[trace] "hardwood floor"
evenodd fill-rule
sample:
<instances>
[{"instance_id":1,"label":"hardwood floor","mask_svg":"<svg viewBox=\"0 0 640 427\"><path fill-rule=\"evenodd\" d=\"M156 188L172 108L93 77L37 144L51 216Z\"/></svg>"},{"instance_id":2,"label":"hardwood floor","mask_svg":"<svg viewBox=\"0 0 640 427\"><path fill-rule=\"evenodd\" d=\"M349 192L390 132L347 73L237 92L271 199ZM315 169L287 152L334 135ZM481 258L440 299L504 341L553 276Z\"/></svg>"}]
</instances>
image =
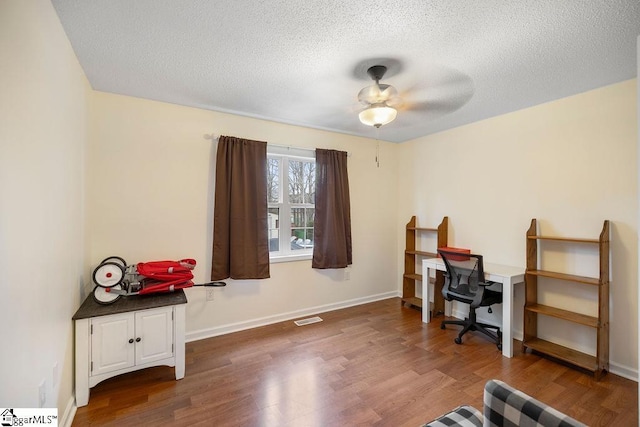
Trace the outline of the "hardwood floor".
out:
<instances>
[{"instance_id":1,"label":"hardwood floor","mask_svg":"<svg viewBox=\"0 0 640 427\"><path fill-rule=\"evenodd\" d=\"M609 373L599 382L594 381L592 375L532 354L521 354L520 343L515 342L515 358L504 358L496 347L478 333L466 334L461 345L453 343L458 328L440 329L438 320L427 325L421 322L421 312L402 306L399 299L390 299L322 314L323 322L300 327L290 321L190 343L186 347L186 377L176 382L173 368L157 367L112 378L91 389L89 404L77 410L73 426L98 425L129 426L151 425L195 426L419 426L461 404L470 404L481 410L484 384L490 378L500 379L519 389L591 426L638 426L638 383Z\"/></svg>"}]
</instances>

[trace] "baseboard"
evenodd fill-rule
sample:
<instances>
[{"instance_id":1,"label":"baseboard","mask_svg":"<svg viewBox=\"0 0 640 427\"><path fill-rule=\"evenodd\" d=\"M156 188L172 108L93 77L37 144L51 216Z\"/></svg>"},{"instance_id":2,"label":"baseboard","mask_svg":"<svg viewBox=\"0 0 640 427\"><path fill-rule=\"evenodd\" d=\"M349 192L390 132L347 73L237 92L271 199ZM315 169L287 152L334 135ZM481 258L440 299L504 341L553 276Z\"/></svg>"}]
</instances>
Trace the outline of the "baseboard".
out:
<instances>
[{"instance_id":1,"label":"baseboard","mask_svg":"<svg viewBox=\"0 0 640 427\"><path fill-rule=\"evenodd\" d=\"M610 371L611 373L625 378L633 381L638 382L639 381L638 370L634 370L634 369L627 366L620 365L610 362Z\"/></svg>"},{"instance_id":2,"label":"baseboard","mask_svg":"<svg viewBox=\"0 0 640 427\"><path fill-rule=\"evenodd\" d=\"M639 377L638 370L630 367L614 363L615 362L609 361L609 372L627 379L637 382L639 381ZM513 338L517 340L522 341L523 337L523 330L513 330ZM464 319L468 313L463 312L458 310L454 310L452 314L455 318ZM495 323L491 320L487 319L483 319L480 317L478 317L478 321L488 323L490 324Z\"/></svg>"},{"instance_id":3,"label":"baseboard","mask_svg":"<svg viewBox=\"0 0 640 427\"><path fill-rule=\"evenodd\" d=\"M382 300L392 298L398 297L398 291L388 292L326 305L312 307L304 309L251 320L242 322L234 323L216 327L187 332L185 338L186 342L190 342L241 331L289 320L297 319L301 317L313 315Z\"/></svg>"},{"instance_id":4,"label":"baseboard","mask_svg":"<svg viewBox=\"0 0 640 427\"><path fill-rule=\"evenodd\" d=\"M62 416L58 421L58 425L61 427L71 427L77 408L75 404L75 397L76 396L72 395L68 402L66 407Z\"/></svg>"}]
</instances>

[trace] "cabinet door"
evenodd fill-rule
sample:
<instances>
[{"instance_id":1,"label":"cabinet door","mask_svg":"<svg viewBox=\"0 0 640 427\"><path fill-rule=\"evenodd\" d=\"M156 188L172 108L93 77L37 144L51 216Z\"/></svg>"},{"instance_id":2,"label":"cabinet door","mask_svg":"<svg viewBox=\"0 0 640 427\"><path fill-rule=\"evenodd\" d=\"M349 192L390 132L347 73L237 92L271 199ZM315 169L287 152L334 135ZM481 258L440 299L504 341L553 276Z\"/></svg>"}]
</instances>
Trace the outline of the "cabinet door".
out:
<instances>
[{"instance_id":1,"label":"cabinet door","mask_svg":"<svg viewBox=\"0 0 640 427\"><path fill-rule=\"evenodd\" d=\"M134 345L128 341L134 337L134 316L130 313L113 315L94 318L91 322L91 375L97 375L133 366L135 357Z\"/></svg>"},{"instance_id":2,"label":"cabinet door","mask_svg":"<svg viewBox=\"0 0 640 427\"><path fill-rule=\"evenodd\" d=\"M173 307L148 310L135 313L136 323L136 350L135 355L136 365L147 363L171 357L173 356Z\"/></svg>"}]
</instances>

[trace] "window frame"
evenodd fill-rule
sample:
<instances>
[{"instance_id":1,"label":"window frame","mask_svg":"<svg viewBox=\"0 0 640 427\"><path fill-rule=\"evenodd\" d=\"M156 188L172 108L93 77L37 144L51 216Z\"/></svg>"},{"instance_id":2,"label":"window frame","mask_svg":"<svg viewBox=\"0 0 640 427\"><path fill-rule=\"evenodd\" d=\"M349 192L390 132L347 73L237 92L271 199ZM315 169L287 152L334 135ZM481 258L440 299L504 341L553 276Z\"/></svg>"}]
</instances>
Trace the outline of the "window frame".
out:
<instances>
[{"instance_id":1,"label":"window frame","mask_svg":"<svg viewBox=\"0 0 640 427\"><path fill-rule=\"evenodd\" d=\"M281 218L291 218L293 208L313 208L315 211L315 203L292 203L288 200L289 178L288 173L284 172L289 170L289 161L296 161L311 162L315 164L315 150L273 146L267 145L267 163L271 159L279 159L279 176L278 197L279 201L276 203L267 200L267 204L268 210L275 208L279 209L278 227L279 251L275 252L269 251L269 255L270 263L274 263L304 260L311 260L313 256L313 247L305 249L292 250L290 246L292 231L296 227L292 227L290 221L282 221ZM269 234L273 228L268 227Z\"/></svg>"}]
</instances>

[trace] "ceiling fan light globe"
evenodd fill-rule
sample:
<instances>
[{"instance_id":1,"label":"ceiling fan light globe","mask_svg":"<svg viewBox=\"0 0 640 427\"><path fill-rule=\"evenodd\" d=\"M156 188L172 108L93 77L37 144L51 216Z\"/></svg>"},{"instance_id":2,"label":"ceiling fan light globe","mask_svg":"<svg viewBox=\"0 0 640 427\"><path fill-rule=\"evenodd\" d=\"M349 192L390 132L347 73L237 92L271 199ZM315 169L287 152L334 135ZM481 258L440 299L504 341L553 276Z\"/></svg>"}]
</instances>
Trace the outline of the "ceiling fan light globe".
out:
<instances>
[{"instance_id":1,"label":"ceiling fan light globe","mask_svg":"<svg viewBox=\"0 0 640 427\"><path fill-rule=\"evenodd\" d=\"M359 113L359 118L362 123L369 126L379 127L387 124L391 122L396 118L397 114L397 110L391 107L384 105L372 105L372 106L364 110Z\"/></svg>"}]
</instances>

